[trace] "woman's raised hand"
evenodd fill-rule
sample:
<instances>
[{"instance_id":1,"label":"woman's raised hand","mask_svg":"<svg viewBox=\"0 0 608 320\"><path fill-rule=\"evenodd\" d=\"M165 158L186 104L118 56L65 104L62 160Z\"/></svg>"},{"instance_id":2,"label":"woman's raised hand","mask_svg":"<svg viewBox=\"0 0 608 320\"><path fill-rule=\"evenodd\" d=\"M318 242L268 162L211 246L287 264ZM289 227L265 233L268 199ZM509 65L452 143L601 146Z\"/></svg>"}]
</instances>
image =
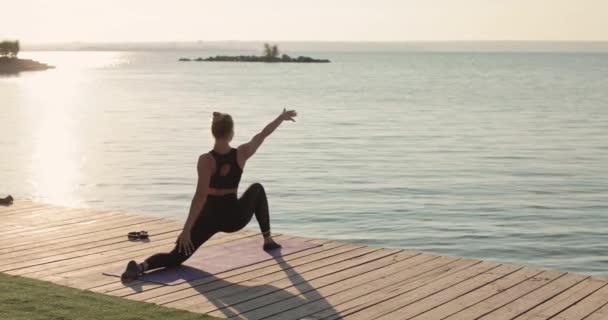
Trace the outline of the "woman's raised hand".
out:
<instances>
[{"instance_id":1,"label":"woman's raised hand","mask_svg":"<svg viewBox=\"0 0 608 320\"><path fill-rule=\"evenodd\" d=\"M298 116L295 110L287 110L284 108L282 113L281 116L282 120L285 121L289 120L295 122L295 121L294 117Z\"/></svg>"}]
</instances>

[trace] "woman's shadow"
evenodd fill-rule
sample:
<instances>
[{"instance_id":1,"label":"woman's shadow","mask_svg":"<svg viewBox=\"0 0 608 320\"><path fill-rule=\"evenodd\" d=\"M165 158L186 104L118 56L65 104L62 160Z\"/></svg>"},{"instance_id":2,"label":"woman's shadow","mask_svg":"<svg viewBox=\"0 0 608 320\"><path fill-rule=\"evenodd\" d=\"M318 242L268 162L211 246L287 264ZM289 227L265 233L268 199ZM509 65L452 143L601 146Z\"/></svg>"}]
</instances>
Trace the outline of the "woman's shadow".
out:
<instances>
[{"instance_id":1,"label":"woman's shadow","mask_svg":"<svg viewBox=\"0 0 608 320\"><path fill-rule=\"evenodd\" d=\"M308 319L304 316L323 310L327 312L334 311L333 307L320 292L303 277L282 257L273 257L281 268L281 272L285 273L290 284L282 287L277 287L267 284L248 286L244 286L237 283L231 283L220 278L214 277L214 281L219 281L220 287L232 285L231 294L227 295L220 290L205 291L205 285L193 287L226 317L234 317L242 319L258 318L272 315L286 313L287 319ZM284 287L291 288L290 293ZM301 306L307 305L305 310ZM290 318L288 314L294 314Z\"/></svg>"},{"instance_id":2,"label":"woman's shadow","mask_svg":"<svg viewBox=\"0 0 608 320\"><path fill-rule=\"evenodd\" d=\"M335 312L332 306L321 293L303 277L281 256L272 257L281 268L279 272L283 272L286 276L282 280L288 279L289 284L279 287L266 284L248 286L224 280L202 270L186 266L180 266L180 273L196 274L197 280L188 281L197 292L205 297L202 305L194 304L192 308L184 307L180 308L207 313L213 311L215 316L234 317L241 319L257 319L277 314L283 315L287 319L315 319L305 317L322 310L331 314ZM164 278L169 282L180 279L178 274L173 278ZM196 283L202 278L208 279L202 285ZM132 287L137 292L143 288ZM171 308L171 302L167 305ZM290 291L285 290L290 287Z\"/></svg>"}]
</instances>

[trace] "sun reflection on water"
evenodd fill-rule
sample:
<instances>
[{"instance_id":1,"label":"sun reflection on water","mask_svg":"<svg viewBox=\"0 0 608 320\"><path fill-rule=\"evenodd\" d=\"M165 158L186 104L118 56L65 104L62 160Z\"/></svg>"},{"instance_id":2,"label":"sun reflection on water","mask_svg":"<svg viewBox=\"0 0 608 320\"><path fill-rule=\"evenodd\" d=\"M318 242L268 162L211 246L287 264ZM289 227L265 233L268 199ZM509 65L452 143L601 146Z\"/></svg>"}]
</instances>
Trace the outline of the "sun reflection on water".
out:
<instances>
[{"instance_id":1,"label":"sun reflection on water","mask_svg":"<svg viewBox=\"0 0 608 320\"><path fill-rule=\"evenodd\" d=\"M44 74L69 71L74 72L82 72L88 69L94 69L113 68L118 67L129 62L129 52L117 52L89 51L85 52L81 51L31 51L18 54L20 58L36 60L57 67L51 72L44 73Z\"/></svg>"},{"instance_id":2,"label":"sun reflection on water","mask_svg":"<svg viewBox=\"0 0 608 320\"><path fill-rule=\"evenodd\" d=\"M84 205L79 190L83 183L82 168L86 160L84 150L83 132L89 124L81 122L83 111L87 106L82 105L83 97L92 93L95 83L87 77L87 69L95 69L109 67L123 62L123 55L115 52L101 53L40 52L24 54L24 58L32 58L56 66L57 69L41 72L27 74L13 80L18 82L25 107L21 110L22 114L20 118L24 127L29 127L29 135L23 138L31 146L31 159L28 182L32 187L34 199L50 203L66 205Z\"/></svg>"}]
</instances>

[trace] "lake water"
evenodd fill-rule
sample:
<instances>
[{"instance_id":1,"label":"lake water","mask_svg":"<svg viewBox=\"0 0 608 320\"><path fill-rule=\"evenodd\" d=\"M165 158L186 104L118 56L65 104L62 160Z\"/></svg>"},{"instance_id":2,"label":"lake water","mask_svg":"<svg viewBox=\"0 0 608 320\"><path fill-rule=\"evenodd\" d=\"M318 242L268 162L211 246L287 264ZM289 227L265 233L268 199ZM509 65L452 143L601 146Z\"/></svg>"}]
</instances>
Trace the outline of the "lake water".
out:
<instances>
[{"instance_id":1,"label":"lake water","mask_svg":"<svg viewBox=\"0 0 608 320\"><path fill-rule=\"evenodd\" d=\"M255 181L263 183L269 196L273 232L471 257L608 276L608 53L501 53L364 51L314 51L297 53L333 60L331 64L278 64L177 62L177 58L232 53L212 51L58 52L24 52L21 56L56 65L58 69L0 78L0 194L72 206L122 209L185 220L196 181L196 162L198 155L213 148L209 128L212 111L230 112L236 121L235 145L246 141L285 107L298 110L297 123L284 123L265 143L247 165L239 192ZM247 229L258 229L254 218Z\"/></svg>"}]
</instances>

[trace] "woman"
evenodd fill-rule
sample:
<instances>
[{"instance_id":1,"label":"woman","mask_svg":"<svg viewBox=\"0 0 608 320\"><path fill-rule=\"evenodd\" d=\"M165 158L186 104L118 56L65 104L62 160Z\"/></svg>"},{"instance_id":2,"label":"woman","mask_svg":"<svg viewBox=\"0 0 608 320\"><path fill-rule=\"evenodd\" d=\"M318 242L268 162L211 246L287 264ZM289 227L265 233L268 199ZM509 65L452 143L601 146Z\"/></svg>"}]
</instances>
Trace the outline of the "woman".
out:
<instances>
[{"instance_id":1,"label":"woman","mask_svg":"<svg viewBox=\"0 0 608 320\"><path fill-rule=\"evenodd\" d=\"M206 241L218 232L235 232L240 230L248 224L254 213L259 224L264 239L263 250L269 250L282 247L272 240L270 230L268 204L265 191L261 184L255 182L243 193L241 197L237 199L237 190L245 164L249 158L253 156L264 140L284 121L290 120L295 122L296 112L292 110L288 111L284 109L281 114L248 142L233 149L229 144L234 136L233 121L229 114L214 112L211 130L215 140L213 150L200 156L197 163L198 178L197 187L191 203L189 214L183 229L176 242L176 246L171 252L156 254L139 263L132 260L128 264L121 278L125 282L134 280L149 270L180 265L186 260Z\"/></svg>"}]
</instances>

